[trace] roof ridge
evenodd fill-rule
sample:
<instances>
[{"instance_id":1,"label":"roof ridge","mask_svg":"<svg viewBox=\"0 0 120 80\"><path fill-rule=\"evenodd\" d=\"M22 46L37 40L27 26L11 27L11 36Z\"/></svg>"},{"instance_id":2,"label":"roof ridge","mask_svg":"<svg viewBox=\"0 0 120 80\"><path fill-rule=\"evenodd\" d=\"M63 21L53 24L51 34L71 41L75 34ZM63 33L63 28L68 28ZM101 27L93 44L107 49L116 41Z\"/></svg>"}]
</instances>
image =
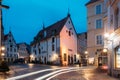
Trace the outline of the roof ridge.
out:
<instances>
[{"instance_id":1,"label":"roof ridge","mask_svg":"<svg viewBox=\"0 0 120 80\"><path fill-rule=\"evenodd\" d=\"M54 32L54 35L59 35L60 32L65 24L67 20L70 16L68 16L58 21L53 24L50 25L44 29L40 30L37 35L36 34L34 41L33 39L33 43L37 43L35 42L38 41L36 42L47 39L51 37L51 35L52 37ZM46 31L46 36L44 36L44 31ZM53 32L53 30L54 30L54 31Z\"/></svg>"}]
</instances>

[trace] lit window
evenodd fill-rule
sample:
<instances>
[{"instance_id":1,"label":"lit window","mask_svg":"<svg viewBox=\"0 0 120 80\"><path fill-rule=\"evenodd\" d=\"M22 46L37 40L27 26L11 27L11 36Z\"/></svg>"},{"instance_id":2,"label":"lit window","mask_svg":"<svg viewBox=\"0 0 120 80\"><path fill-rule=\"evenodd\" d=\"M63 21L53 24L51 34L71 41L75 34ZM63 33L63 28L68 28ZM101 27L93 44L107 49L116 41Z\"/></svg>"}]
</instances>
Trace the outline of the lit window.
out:
<instances>
[{"instance_id":1,"label":"lit window","mask_svg":"<svg viewBox=\"0 0 120 80\"><path fill-rule=\"evenodd\" d=\"M96 8L96 14L101 14L102 10L101 9L101 5L97 5Z\"/></svg>"},{"instance_id":2,"label":"lit window","mask_svg":"<svg viewBox=\"0 0 120 80\"><path fill-rule=\"evenodd\" d=\"M115 64L116 68L120 68L120 49L118 45L115 49L115 61L116 63Z\"/></svg>"},{"instance_id":3,"label":"lit window","mask_svg":"<svg viewBox=\"0 0 120 80\"><path fill-rule=\"evenodd\" d=\"M102 21L103 20L99 19L97 20L96 21L96 29L98 29L102 28Z\"/></svg>"},{"instance_id":4,"label":"lit window","mask_svg":"<svg viewBox=\"0 0 120 80\"><path fill-rule=\"evenodd\" d=\"M97 35L96 38L96 44L99 45L103 44L103 42L102 35Z\"/></svg>"}]
</instances>

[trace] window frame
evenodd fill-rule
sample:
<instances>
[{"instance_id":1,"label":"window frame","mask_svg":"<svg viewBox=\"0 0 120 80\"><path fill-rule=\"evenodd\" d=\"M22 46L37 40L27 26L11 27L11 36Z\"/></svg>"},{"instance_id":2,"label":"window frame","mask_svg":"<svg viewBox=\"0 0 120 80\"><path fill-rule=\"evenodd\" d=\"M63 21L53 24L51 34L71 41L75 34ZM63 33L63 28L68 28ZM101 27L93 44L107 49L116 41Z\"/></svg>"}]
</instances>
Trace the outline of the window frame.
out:
<instances>
[{"instance_id":1,"label":"window frame","mask_svg":"<svg viewBox=\"0 0 120 80\"><path fill-rule=\"evenodd\" d=\"M103 45L103 36L100 34L99 34L95 36L95 37L96 42L95 40L96 43L94 44L99 45ZM100 37L96 38L98 37L96 36L101 36L101 39Z\"/></svg>"},{"instance_id":2,"label":"window frame","mask_svg":"<svg viewBox=\"0 0 120 80\"><path fill-rule=\"evenodd\" d=\"M102 19L100 18L95 20L95 29L100 29L103 28ZM99 21L101 21L101 24L100 23ZM98 21L98 22L97 22ZM100 26L101 25L101 26Z\"/></svg>"},{"instance_id":3,"label":"window frame","mask_svg":"<svg viewBox=\"0 0 120 80\"><path fill-rule=\"evenodd\" d=\"M95 13L96 15L102 14L102 4L98 4L95 6ZM100 6L100 9L101 11L99 11L97 9L98 6ZM98 11L98 12L97 11Z\"/></svg>"}]
</instances>

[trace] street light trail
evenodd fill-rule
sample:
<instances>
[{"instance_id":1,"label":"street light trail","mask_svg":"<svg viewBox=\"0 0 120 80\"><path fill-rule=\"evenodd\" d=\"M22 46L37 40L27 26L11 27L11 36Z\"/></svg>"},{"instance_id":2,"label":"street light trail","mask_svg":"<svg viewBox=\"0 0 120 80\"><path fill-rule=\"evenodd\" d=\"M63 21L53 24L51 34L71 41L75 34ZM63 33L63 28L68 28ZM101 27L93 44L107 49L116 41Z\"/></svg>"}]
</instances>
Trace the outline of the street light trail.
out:
<instances>
[{"instance_id":1,"label":"street light trail","mask_svg":"<svg viewBox=\"0 0 120 80\"><path fill-rule=\"evenodd\" d=\"M50 73L41 77L34 79L35 80L42 80L48 77L58 73L58 72L62 72L62 71L74 69L78 69L78 66L77 68L73 68L63 69L56 71Z\"/></svg>"},{"instance_id":2,"label":"street light trail","mask_svg":"<svg viewBox=\"0 0 120 80\"><path fill-rule=\"evenodd\" d=\"M34 72L29 73L22 75L10 78L6 79L7 80L14 80L19 79L33 75L47 71L57 70L58 69L62 69L60 68L57 68L53 69L47 69Z\"/></svg>"},{"instance_id":3,"label":"street light trail","mask_svg":"<svg viewBox=\"0 0 120 80\"><path fill-rule=\"evenodd\" d=\"M74 71L81 70L79 69L75 70L72 70L61 72L50 77L45 80L49 80L61 74L62 74Z\"/></svg>"}]
</instances>

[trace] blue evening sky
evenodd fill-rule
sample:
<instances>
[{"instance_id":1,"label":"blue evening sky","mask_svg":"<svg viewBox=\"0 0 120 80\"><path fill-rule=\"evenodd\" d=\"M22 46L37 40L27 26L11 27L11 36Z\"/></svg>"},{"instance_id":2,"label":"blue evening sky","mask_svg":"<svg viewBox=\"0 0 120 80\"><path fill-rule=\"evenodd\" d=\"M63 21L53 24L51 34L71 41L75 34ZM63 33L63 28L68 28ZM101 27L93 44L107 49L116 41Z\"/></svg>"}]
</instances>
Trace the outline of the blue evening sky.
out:
<instances>
[{"instance_id":1,"label":"blue evening sky","mask_svg":"<svg viewBox=\"0 0 120 80\"><path fill-rule=\"evenodd\" d=\"M86 16L87 16L86 10L85 3L89 1L90 0L3 0L3 4L7 5L11 8L7 10L5 9L3 9L3 17L4 31L6 35L9 32L10 28L12 32L15 39L17 43L24 42L30 43L36 35L42 28L42 24L44 23L45 27L46 27L62 19L67 16L68 11L68 7L71 15L71 18L75 27L75 28L78 33L85 32L87 29L87 20Z\"/></svg>"}]
</instances>

